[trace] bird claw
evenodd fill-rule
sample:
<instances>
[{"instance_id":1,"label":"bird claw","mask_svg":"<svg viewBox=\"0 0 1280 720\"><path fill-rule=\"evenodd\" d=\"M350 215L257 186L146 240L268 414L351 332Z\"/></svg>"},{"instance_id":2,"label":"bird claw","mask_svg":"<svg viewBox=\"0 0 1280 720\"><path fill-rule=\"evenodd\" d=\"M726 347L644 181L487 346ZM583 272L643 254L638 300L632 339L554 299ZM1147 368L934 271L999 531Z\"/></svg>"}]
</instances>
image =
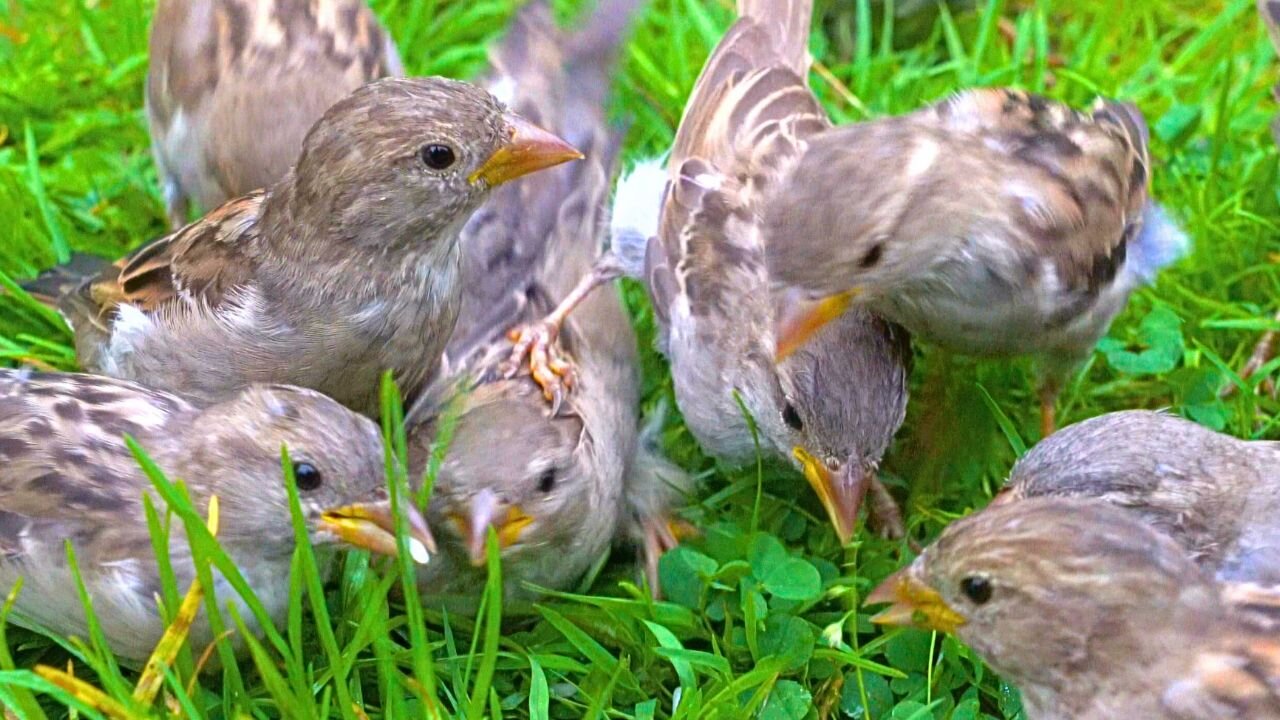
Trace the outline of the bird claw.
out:
<instances>
[{"instance_id":1,"label":"bird claw","mask_svg":"<svg viewBox=\"0 0 1280 720\"><path fill-rule=\"evenodd\" d=\"M695 537L700 533L695 527L682 519L669 517L664 514L645 518L641 524L643 529L644 545L642 550L644 569L652 597L656 600L661 598L661 588L659 574L659 561L662 555L678 546L683 539Z\"/></svg>"},{"instance_id":2,"label":"bird claw","mask_svg":"<svg viewBox=\"0 0 1280 720\"><path fill-rule=\"evenodd\" d=\"M885 485L876 477L872 477L868 490L869 512L869 520L881 536L890 539L902 539L905 535L905 526L900 508Z\"/></svg>"},{"instance_id":3,"label":"bird claw","mask_svg":"<svg viewBox=\"0 0 1280 720\"><path fill-rule=\"evenodd\" d=\"M524 365L527 356L530 377L541 387L545 400L551 404L551 416L557 415L569 390L573 388L577 380L576 368L572 362L561 356L557 343L560 328L558 324L548 319L539 322L519 326L509 331L508 338L514 345L510 356L499 369L503 377L509 379L515 377Z\"/></svg>"}]
</instances>

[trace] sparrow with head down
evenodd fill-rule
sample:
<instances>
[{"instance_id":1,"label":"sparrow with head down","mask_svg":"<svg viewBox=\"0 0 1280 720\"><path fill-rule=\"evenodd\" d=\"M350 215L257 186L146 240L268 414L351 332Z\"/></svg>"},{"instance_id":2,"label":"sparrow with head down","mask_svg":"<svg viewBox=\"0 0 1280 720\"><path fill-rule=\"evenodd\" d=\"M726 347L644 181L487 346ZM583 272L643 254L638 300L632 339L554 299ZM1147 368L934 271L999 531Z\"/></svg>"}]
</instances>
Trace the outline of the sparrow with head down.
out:
<instances>
[{"instance_id":1,"label":"sparrow with head down","mask_svg":"<svg viewBox=\"0 0 1280 720\"><path fill-rule=\"evenodd\" d=\"M132 437L169 479L185 483L195 508L202 513L215 495L221 506L218 540L276 623L283 622L289 606L290 574L295 538L281 461L282 447L288 450L310 541L321 547L355 547L385 554L396 554L395 522L387 498L381 435L374 424L317 392L286 386L251 386L201 410L179 397L121 380L86 375L0 370L0 588L23 581L12 616L19 624L65 636L89 637L85 617L65 547L69 541L99 624L113 651L128 660L144 662L166 629L156 604L162 589L142 500L153 488L124 440ZM169 555L177 586L188 587L196 577L187 535L179 530L169 535ZM436 546L423 518L404 502L411 552L424 563ZM222 604L235 603L251 629L257 629L255 617L229 583L215 572L215 591ZM214 640L203 613L191 628L190 641L199 648ZM153 494L152 499L161 510L165 503Z\"/></svg>"},{"instance_id":2,"label":"sparrow with head down","mask_svg":"<svg viewBox=\"0 0 1280 720\"><path fill-rule=\"evenodd\" d=\"M384 79L364 86L328 109L307 135L297 165L272 187L228 202L193 224L142 247L61 295L58 305L74 329L78 361L87 370L138 381L203 402L218 401L253 383L286 383L320 390L359 413L378 412L378 375L390 368L405 395L412 398L426 383L456 321L460 292L460 229L494 186L581 155L571 146L508 110L490 94L470 84L440 78Z\"/></svg>"},{"instance_id":3,"label":"sparrow with head down","mask_svg":"<svg viewBox=\"0 0 1280 720\"><path fill-rule=\"evenodd\" d=\"M1188 558L1183 547L1133 515L1100 500L1077 498L1032 498L983 510L954 523L910 565L889 578L867 597L867 603L893 603L872 622L952 632L1019 689L1028 720L1138 718L1187 720L1213 718L1252 720L1280 717L1280 636L1226 604L1213 580Z\"/></svg>"},{"instance_id":4,"label":"sparrow with head down","mask_svg":"<svg viewBox=\"0 0 1280 720\"><path fill-rule=\"evenodd\" d=\"M160 0L150 30L146 105L155 158L172 230L187 225L190 200L206 211L281 179L297 159L305 134L330 106L370 80L405 74L394 43L362 0Z\"/></svg>"}]
</instances>

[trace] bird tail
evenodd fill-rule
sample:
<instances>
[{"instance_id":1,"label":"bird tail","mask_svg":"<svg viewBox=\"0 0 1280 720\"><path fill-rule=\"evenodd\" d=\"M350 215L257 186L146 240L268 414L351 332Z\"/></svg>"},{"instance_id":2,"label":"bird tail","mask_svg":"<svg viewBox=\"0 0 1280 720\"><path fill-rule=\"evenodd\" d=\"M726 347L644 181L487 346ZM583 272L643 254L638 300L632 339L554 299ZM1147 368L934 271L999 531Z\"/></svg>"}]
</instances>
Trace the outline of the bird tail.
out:
<instances>
[{"instance_id":1,"label":"bird tail","mask_svg":"<svg viewBox=\"0 0 1280 720\"><path fill-rule=\"evenodd\" d=\"M97 276L111 264L109 260L88 254L74 253L69 261L44 271L35 278L21 283L20 287L41 304L56 309L62 299L91 279Z\"/></svg>"},{"instance_id":2,"label":"bird tail","mask_svg":"<svg viewBox=\"0 0 1280 720\"><path fill-rule=\"evenodd\" d=\"M1134 286L1150 284L1162 268L1178 260L1191 250L1191 239L1158 203L1149 200L1143 209L1140 230L1127 249L1127 257L1124 267Z\"/></svg>"}]
</instances>

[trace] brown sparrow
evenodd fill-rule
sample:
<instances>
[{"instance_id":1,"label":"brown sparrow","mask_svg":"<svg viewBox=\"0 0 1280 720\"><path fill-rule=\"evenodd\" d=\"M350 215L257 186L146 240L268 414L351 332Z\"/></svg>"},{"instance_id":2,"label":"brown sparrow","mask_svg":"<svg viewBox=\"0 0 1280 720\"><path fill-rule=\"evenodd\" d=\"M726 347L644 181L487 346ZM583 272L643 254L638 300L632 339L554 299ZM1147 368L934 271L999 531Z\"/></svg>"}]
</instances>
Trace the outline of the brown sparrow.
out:
<instances>
[{"instance_id":1,"label":"brown sparrow","mask_svg":"<svg viewBox=\"0 0 1280 720\"><path fill-rule=\"evenodd\" d=\"M616 293L598 293L584 302L558 338L577 369L574 391L553 413L528 372L509 377L501 370L511 351L507 330L545 315L597 258L608 215L607 201L621 137L608 128L605 111L617 50L637 6L635 0L602 1L580 29L570 33L557 29L546 4L538 0L524 7L492 57L494 67L486 85L519 112L562 135L588 154L587 161L544 173L526 182L501 189L475 214L463 232L463 304L458 324L443 356L441 377L409 415L411 468L423 468L448 417L456 416L427 512L442 530L441 554L418 575L425 593L467 593L483 585L487 533L493 528L501 548L507 593L530 596L530 586L567 589L606 551L624 524L638 445L639 370L635 336ZM656 499L648 510L656 519L666 507Z\"/></svg>"},{"instance_id":2,"label":"brown sparrow","mask_svg":"<svg viewBox=\"0 0 1280 720\"><path fill-rule=\"evenodd\" d=\"M996 670L1020 688L1027 720L1107 720L1118 718L1197 720L1209 718L1252 720L1280 717L1280 635L1225 604L1212 580L1186 556L1183 548L1133 515L1098 500L1075 498L1034 498L990 508L955 522L909 566L890 577L867 597L867 603L893 603L872 622L953 632Z\"/></svg>"},{"instance_id":3,"label":"brown sparrow","mask_svg":"<svg viewBox=\"0 0 1280 720\"><path fill-rule=\"evenodd\" d=\"M206 211L281 179L297 159L306 133L327 108L370 80L404 74L394 43L362 0L159 0L151 26L146 104L155 158L172 229L187 225L190 199Z\"/></svg>"},{"instance_id":4,"label":"brown sparrow","mask_svg":"<svg viewBox=\"0 0 1280 720\"><path fill-rule=\"evenodd\" d=\"M275 185L225 204L197 222L137 250L61 297L60 308L75 331L78 360L85 369L140 382L209 403L254 383L286 383L320 390L352 409L369 415L378 412L378 375L390 368L407 398L423 388L455 323L460 293L458 236L466 221L495 185L580 156L570 145L507 110L488 93L472 85L441 78L383 79L364 86L330 108L308 134L297 165Z\"/></svg>"},{"instance_id":5,"label":"brown sparrow","mask_svg":"<svg viewBox=\"0 0 1280 720\"><path fill-rule=\"evenodd\" d=\"M1036 496L1093 496L1130 511L1179 542L1196 562L1222 580L1280 585L1280 442L1245 441L1213 431L1174 415L1147 411L1126 411L1107 414L1067 426L1039 443L1017 462L997 502L1013 502Z\"/></svg>"},{"instance_id":6,"label":"brown sparrow","mask_svg":"<svg viewBox=\"0 0 1280 720\"><path fill-rule=\"evenodd\" d=\"M156 606L162 589L141 498L153 488L124 441L131 436L170 479L185 481L195 508L203 513L211 496L217 496L222 510L218 540L276 623L286 619L295 537L281 464L281 447L288 448L310 540L318 546L350 546L395 555L394 521L386 498L382 439L376 425L317 392L284 386L252 386L201 410L178 397L120 380L86 375L0 370L0 587L5 593L22 578L13 617L21 624L65 636L89 637L65 545L69 540L101 628L115 653L134 661L144 661L166 629ZM168 549L178 587L185 588L195 580L195 568L181 523L175 522ZM406 507L410 546L416 560L425 562L436 547L420 514ZM236 604L242 616L256 629L254 616L222 575L214 574L219 601ZM214 639L202 614L191 630L190 641L199 648ZM153 494L152 499L163 512L164 501Z\"/></svg>"}]
</instances>

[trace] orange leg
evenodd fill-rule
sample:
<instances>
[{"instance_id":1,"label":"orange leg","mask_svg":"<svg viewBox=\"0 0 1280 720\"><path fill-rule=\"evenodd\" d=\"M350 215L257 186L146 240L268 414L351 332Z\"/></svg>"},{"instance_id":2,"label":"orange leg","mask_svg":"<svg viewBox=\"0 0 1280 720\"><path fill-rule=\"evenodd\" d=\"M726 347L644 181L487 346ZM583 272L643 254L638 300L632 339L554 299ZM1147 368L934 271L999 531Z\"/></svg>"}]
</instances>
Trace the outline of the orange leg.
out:
<instances>
[{"instance_id":1,"label":"orange leg","mask_svg":"<svg viewBox=\"0 0 1280 720\"><path fill-rule=\"evenodd\" d=\"M1276 356L1277 348L1277 341L1280 334L1275 330L1267 330L1256 345L1249 359L1242 368L1239 374L1242 379L1248 379L1264 365ZM1263 391L1275 397L1277 390L1276 385L1271 379L1267 379L1260 386ZM1222 398L1230 397L1238 389L1234 384L1230 384L1219 393ZM1275 316L1275 322L1280 322L1280 311Z\"/></svg>"}]
</instances>

